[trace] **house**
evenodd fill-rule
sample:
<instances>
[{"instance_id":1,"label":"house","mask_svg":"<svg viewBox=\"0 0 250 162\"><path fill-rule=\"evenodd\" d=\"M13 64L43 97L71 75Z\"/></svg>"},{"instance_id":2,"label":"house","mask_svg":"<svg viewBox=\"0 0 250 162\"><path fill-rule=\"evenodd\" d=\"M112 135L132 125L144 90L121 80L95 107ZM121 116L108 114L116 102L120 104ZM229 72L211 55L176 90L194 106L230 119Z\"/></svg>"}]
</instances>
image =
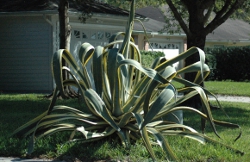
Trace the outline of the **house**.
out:
<instances>
[{"instance_id":1,"label":"house","mask_svg":"<svg viewBox=\"0 0 250 162\"><path fill-rule=\"evenodd\" d=\"M0 7L0 54L0 91L7 92L37 92L44 93L51 92L54 88L53 80L50 66L52 54L59 49L59 31L58 8L59 0L31 0L29 1L19 0L13 1L5 1ZM128 14L128 12L99 2L85 2L80 5L76 5L73 3L69 3L69 16L72 36L71 37L71 46L70 50L72 54L77 55L77 50L82 43L86 41L91 43L94 46L107 44L110 36L114 33L125 30ZM82 9L90 9L93 15L83 24L79 19L82 13Z\"/></svg>"},{"instance_id":2,"label":"house","mask_svg":"<svg viewBox=\"0 0 250 162\"><path fill-rule=\"evenodd\" d=\"M53 77L52 79L50 64L52 54L59 49L59 33L58 4L59 0L31 0L29 1L19 0L13 1L6 1L0 7L0 62L0 91L7 92L29 92L50 93L54 88ZM69 4L69 16L71 28L71 40L70 51L76 57L79 47L82 43L87 41L94 46L107 44L110 36L114 33L125 30L128 15L128 11L122 10L103 3L97 2L94 3L86 2L79 5L72 3ZM143 29L139 23L135 23L134 27L133 36L140 50L152 50L165 52L166 57L170 58L186 50L186 35L183 33L174 34L162 33L158 32L166 25L162 12L157 8L147 7L142 9L137 9L137 15L143 22L146 29L148 39L145 37ZM207 37L207 46L213 47L237 45L250 45L250 40L249 34L250 32L250 25L240 20L228 20ZM93 15L83 24L79 19L83 9L92 9Z\"/></svg>"},{"instance_id":3,"label":"house","mask_svg":"<svg viewBox=\"0 0 250 162\"><path fill-rule=\"evenodd\" d=\"M135 38L134 38L137 42L139 49L148 50L161 51L165 53L165 57L169 59L173 57L186 50L187 44L186 36L184 32L170 34L161 30L167 25L165 20L165 16L162 11L168 9L168 6L154 7L150 6L145 8L137 9L136 13L141 15L147 17L147 20L143 22L145 28L147 32L147 37L145 37L142 26L138 23L135 24L134 31L133 33ZM245 46L250 45L250 24L241 20L229 19L217 28L211 33L207 35L205 47L218 47L239 46ZM177 68L183 66L183 62L179 62L179 64L175 65Z\"/></svg>"},{"instance_id":4,"label":"house","mask_svg":"<svg viewBox=\"0 0 250 162\"><path fill-rule=\"evenodd\" d=\"M179 33L169 34L165 32L158 32L163 29L166 24L165 21L165 17L162 11L167 9L167 6L155 7L150 6L143 8L135 10L139 14L144 16L148 18L148 21L145 21L144 24L148 34L149 41L155 50L160 50L167 51L171 53L171 49L173 51L179 49L178 53L186 50L186 36L183 32ZM206 47L216 47L239 46L243 46L250 45L250 24L241 20L233 19L229 19L217 28L211 33L207 35L206 42ZM135 25L135 30L134 34L137 35L137 39L140 40L139 48L147 50L148 48L147 41L144 36L142 32L142 28L139 24ZM142 44L142 39L144 41Z\"/></svg>"}]
</instances>

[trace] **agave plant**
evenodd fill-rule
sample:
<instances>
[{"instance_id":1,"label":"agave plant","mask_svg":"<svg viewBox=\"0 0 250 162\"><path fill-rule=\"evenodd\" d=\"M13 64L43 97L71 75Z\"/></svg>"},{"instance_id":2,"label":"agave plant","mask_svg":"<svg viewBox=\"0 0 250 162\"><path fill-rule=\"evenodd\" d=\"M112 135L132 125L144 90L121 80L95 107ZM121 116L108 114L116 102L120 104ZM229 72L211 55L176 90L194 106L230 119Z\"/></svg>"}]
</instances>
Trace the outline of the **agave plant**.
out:
<instances>
[{"instance_id":1,"label":"agave plant","mask_svg":"<svg viewBox=\"0 0 250 162\"><path fill-rule=\"evenodd\" d=\"M211 112L207 95L214 95L209 92L199 85L209 74L209 68L205 63L205 55L203 51L195 47L191 48L173 59L167 60L162 57L157 58L152 64L152 68L146 68L141 65L141 55L131 36L134 19L134 0L131 3L131 8L128 22L128 26L125 33L120 32L112 36L108 45L94 47L88 43L83 43L79 51L79 55L80 65L75 59L67 50L61 49L54 53L52 60L52 71L56 86L51 103L47 111L20 127L13 133L14 135L31 136L31 143L29 151L33 151L33 146L34 140L61 131L71 131L70 140L74 140L75 132L79 132L83 134L82 142L92 142L109 136L116 133L124 146L129 148L132 140L142 139L152 159L156 159L151 143L156 143L165 151L167 160L178 160L165 137L169 135L179 135L192 138L202 143L206 141L216 142L215 141L190 127L169 119L169 115L172 115L178 119L174 112L179 111L191 111L199 115L204 120L208 121L216 134L219 136L215 127L216 124L238 128L238 125L220 121L214 120ZM58 93L63 96L65 95L64 86L72 86L77 87L82 104L80 109L75 108L63 105L56 105ZM197 53L200 55L200 61L178 70L178 71L171 65ZM183 106L184 102L197 95L200 97L202 104L200 110L187 106ZM190 82L178 76L189 72L197 72L194 82ZM180 89L176 89L172 84L173 80L186 86ZM62 74L66 71L71 76L70 79L63 80ZM70 67L62 66L62 59L64 59ZM176 97L177 93L184 93L183 97Z\"/></svg>"}]
</instances>

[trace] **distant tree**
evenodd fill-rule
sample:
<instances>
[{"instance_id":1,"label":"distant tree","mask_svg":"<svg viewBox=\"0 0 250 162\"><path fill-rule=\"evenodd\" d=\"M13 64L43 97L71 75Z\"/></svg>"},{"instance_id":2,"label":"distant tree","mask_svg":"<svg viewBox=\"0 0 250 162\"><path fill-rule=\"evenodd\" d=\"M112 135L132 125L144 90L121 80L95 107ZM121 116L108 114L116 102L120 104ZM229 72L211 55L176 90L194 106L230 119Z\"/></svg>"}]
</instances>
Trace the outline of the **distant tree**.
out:
<instances>
[{"instance_id":1,"label":"distant tree","mask_svg":"<svg viewBox=\"0 0 250 162\"><path fill-rule=\"evenodd\" d=\"M65 49L70 50L70 46L71 32L71 27L69 23L69 18L68 14L69 4L68 0L60 0L59 3L58 7L59 19L59 32L60 30L59 37L59 48L61 49ZM69 86L66 86L65 89L65 94L68 98L72 92L71 91ZM65 80L69 78L68 74L65 72L64 71L62 78L63 76L63 80ZM62 60L62 64L63 66L67 66L65 60ZM62 94L61 96L63 96Z\"/></svg>"},{"instance_id":2,"label":"distant tree","mask_svg":"<svg viewBox=\"0 0 250 162\"><path fill-rule=\"evenodd\" d=\"M180 29L186 34L187 38L187 47L188 49L193 46L199 47L200 49L204 49L205 46L206 36L227 20L230 16L239 17L240 14L236 14L247 10L247 8L243 8L249 6L249 0L164 0L166 1L160 0L156 1L150 0L147 1L143 0L138 0L137 3L143 7L148 4L153 5L160 4L163 2L167 3L168 7L164 8L166 9L165 13L167 14L166 21L168 23L168 27L173 27L180 26ZM187 58L185 61L185 65L189 65L200 60L198 54ZM120 7L124 7L125 0L105 0L111 4L117 5ZM194 81L196 74L192 73L185 74L185 79L190 81ZM196 97L193 101L190 101L190 105L194 107L198 107L200 106L195 104L200 103ZM204 86L202 82L201 86Z\"/></svg>"},{"instance_id":3,"label":"distant tree","mask_svg":"<svg viewBox=\"0 0 250 162\"><path fill-rule=\"evenodd\" d=\"M175 19L181 27L185 33L187 37L187 48L194 46L198 47L203 50L205 46L206 36L227 20L231 16L235 13L238 9L243 8L243 4L249 3L248 0L190 0L165 0L169 7ZM189 65L200 60L199 55L198 54L192 56L185 59L185 65ZM188 104L193 107L199 108L201 103L199 98L194 98L188 101ZM194 81L196 73L188 73L185 75L185 79L190 81ZM203 82L200 86L204 86Z\"/></svg>"},{"instance_id":4,"label":"distant tree","mask_svg":"<svg viewBox=\"0 0 250 162\"><path fill-rule=\"evenodd\" d=\"M169 23L168 27L173 27L180 26L180 29L186 34L187 38L187 48L194 46L204 49L205 44L206 36L227 20L230 17L235 17L237 18L242 17L242 19L249 19L249 14L243 11L249 11L249 0L160 0L156 1L152 0L139 0L136 2L138 8L144 7L149 5L152 6L156 6L165 3L169 6L164 9L168 10L163 12L168 13L166 19L167 23ZM129 0L104 0L108 3L124 8ZM194 56L186 59L186 64L190 64L198 60L199 58L198 56ZM193 80L194 76L187 75L187 80Z\"/></svg>"},{"instance_id":5,"label":"distant tree","mask_svg":"<svg viewBox=\"0 0 250 162\"><path fill-rule=\"evenodd\" d=\"M75 5L81 5L84 3L92 2L96 0L60 0L58 5L59 21L59 32L60 30L59 39L60 44L59 47L61 49L65 49L70 50L71 31L71 27L69 23L69 17L68 12L70 3L74 4ZM89 19L89 13L91 13L91 12L90 8L84 8L86 9L82 11L82 16L78 18L83 22L85 22L88 17ZM65 87L66 95L73 97L75 93L69 88L71 87ZM63 78L64 80L68 78L70 78L69 77L66 72L64 73L63 74ZM62 59L62 64L66 66L67 66L65 61L63 60Z\"/></svg>"},{"instance_id":6,"label":"distant tree","mask_svg":"<svg viewBox=\"0 0 250 162\"><path fill-rule=\"evenodd\" d=\"M187 37L187 47L188 49L193 46L200 47L198 48L204 49L205 46L206 36L227 20L231 16L242 8L243 8L243 4L248 4L248 1L244 0L199 0L201 1L193 0L165 0L171 10L173 15L185 33ZM193 63L199 60L199 55L195 55L190 57L185 60L185 64L188 65ZM190 73L185 75L185 79L190 80L188 81L193 81L195 77L195 73ZM197 98L192 101L190 101L192 106L199 102ZM203 82L201 85L204 86ZM199 106L194 106L197 107Z\"/></svg>"},{"instance_id":7,"label":"distant tree","mask_svg":"<svg viewBox=\"0 0 250 162\"><path fill-rule=\"evenodd\" d=\"M249 23L250 23L250 4L249 0L247 1L249 2L245 2L245 4L243 5L244 6L240 8L230 17L240 19Z\"/></svg>"},{"instance_id":8,"label":"distant tree","mask_svg":"<svg viewBox=\"0 0 250 162\"><path fill-rule=\"evenodd\" d=\"M60 49L68 49L69 51L70 45L71 28L69 22L69 18L68 14L69 4L68 0L60 0L59 3L58 9L59 15L59 24L60 36L59 34L60 42Z\"/></svg>"},{"instance_id":9,"label":"distant tree","mask_svg":"<svg viewBox=\"0 0 250 162\"><path fill-rule=\"evenodd\" d=\"M137 0L135 6L136 4L136 8L142 8L148 6L158 6L164 2L163 0ZM129 4L131 0L103 0L103 2L107 3L114 6L129 10L129 5L127 4Z\"/></svg>"}]
</instances>

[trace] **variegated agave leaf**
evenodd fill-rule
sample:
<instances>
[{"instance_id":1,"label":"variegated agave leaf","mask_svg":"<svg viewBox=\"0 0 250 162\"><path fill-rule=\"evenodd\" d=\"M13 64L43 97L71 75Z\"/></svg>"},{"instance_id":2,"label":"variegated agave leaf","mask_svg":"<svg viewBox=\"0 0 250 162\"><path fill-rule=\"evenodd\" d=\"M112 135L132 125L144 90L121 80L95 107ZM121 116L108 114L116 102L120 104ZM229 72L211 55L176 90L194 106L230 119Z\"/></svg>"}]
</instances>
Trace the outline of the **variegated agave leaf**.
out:
<instances>
[{"instance_id":1,"label":"variegated agave leaf","mask_svg":"<svg viewBox=\"0 0 250 162\"><path fill-rule=\"evenodd\" d=\"M33 148L34 140L61 131L71 131L70 140L75 141L90 142L101 139L110 135L116 133L126 147L129 147L131 139L136 140L141 138L153 160L157 160L151 145L154 141L165 151L167 160L178 160L171 148L165 136L172 135L178 135L191 138L203 143L206 141L216 142L188 126L169 120L168 115L180 110L185 111L191 111L210 123L214 132L218 135L215 125L225 126L235 128L240 128L236 124L215 120L212 115L207 95L214 95L199 85L209 75L209 68L205 63L205 55L203 51L198 48L193 47L174 58L168 60L161 58L156 59L151 68L146 68L141 65L141 55L131 36L134 20L135 0L131 1L131 10L125 34L120 32L112 36L108 45L94 47L88 43L83 43L79 50L79 65L69 51L62 49L54 53L52 60L52 71L56 86L52 101L47 111L17 129L13 134L27 136L31 135L30 152ZM73 86L77 88L79 92L82 104L80 109L56 104L58 93L64 95L64 86ZM171 65L197 53L200 55L200 61L186 67L177 70ZM185 101L197 95L198 95L202 102L202 111L189 107L183 105ZM196 77L193 83L178 76L189 72L196 72ZM172 84L172 80L184 84L184 88L176 89ZM74 139L75 132L79 132L83 135L83 139ZM65 72L69 73L70 78L64 81L62 75ZM183 96L177 98L176 94L185 92L189 92ZM64 59L69 67L61 66ZM118 43L121 48L116 48ZM233 149L229 146L225 146L231 149ZM124 39L120 39L122 35Z\"/></svg>"}]
</instances>

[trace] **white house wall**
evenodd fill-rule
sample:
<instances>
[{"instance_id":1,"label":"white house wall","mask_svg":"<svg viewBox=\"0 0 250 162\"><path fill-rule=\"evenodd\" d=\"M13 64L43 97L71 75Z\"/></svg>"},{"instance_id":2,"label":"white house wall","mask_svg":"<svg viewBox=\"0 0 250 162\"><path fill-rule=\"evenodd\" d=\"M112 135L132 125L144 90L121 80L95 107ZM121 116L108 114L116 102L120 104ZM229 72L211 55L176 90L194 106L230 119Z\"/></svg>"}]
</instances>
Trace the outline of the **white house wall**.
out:
<instances>
[{"instance_id":1,"label":"white house wall","mask_svg":"<svg viewBox=\"0 0 250 162\"><path fill-rule=\"evenodd\" d=\"M167 38L157 37L153 37L149 39L149 43L148 50L151 51L159 51L164 53L166 58L166 59L170 59L177 56L184 51L184 43L183 38ZM183 62L178 62L173 65L178 69L183 66Z\"/></svg>"},{"instance_id":2,"label":"white house wall","mask_svg":"<svg viewBox=\"0 0 250 162\"><path fill-rule=\"evenodd\" d=\"M26 14L23 16L18 14L14 15L0 15L0 21L4 23L0 24L0 77L0 91L7 92L51 92L55 87L51 73L51 55L59 49L59 23L57 14L48 15L44 14L36 14L32 15ZM85 23L80 22L78 16L74 14L70 16L70 23L72 30L70 50L73 55L77 57L78 51L81 44L85 42L89 42L94 46L107 44L110 36L116 32L125 31L125 27L127 18L123 18L114 16L109 17L100 15L98 16L94 16ZM84 32L87 37L84 37Z\"/></svg>"},{"instance_id":3,"label":"white house wall","mask_svg":"<svg viewBox=\"0 0 250 162\"><path fill-rule=\"evenodd\" d=\"M53 90L52 78L51 73L50 65L52 52L52 28L50 24L45 20L43 16L5 16L0 18L1 23L0 26L0 63L0 90L4 92L6 91L21 92L49 92Z\"/></svg>"},{"instance_id":4,"label":"white house wall","mask_svg":"<svg viewBox=\"0 0 250 162\"><path fill-rule=\"evenodd\" d=\"M70 51L75 55L77 55L80 47L82 43L87 42L89 43L95 47L101 45L99 46L104 46L108 44L109 42L109 38L114 34L120 30L115 29L103 28L88 28L72 27L71 33L72 32L71 38L71 42Z\"/></svg>"},{"instance_id":5,"label":"white house wall","mask_svg":"<svg viewBox=\"0 0 250 162\"><path fill-rule=\"evenodd\" d=\"M111 20L111 18L99 17L93 17L87 20L85 24L79 21L79 17L75 16L70 18L71 34L70 52L74 55L75 58L79 57L78 56L79 49L82 44L82 43L86 42L90 43L93 47L100 46L104 46L108 44L109 40L110 37L114 34L118 32L124 32L125 30L126 19L121 20L119 19L115 19Z\"/></svg>"}]
</instances>

